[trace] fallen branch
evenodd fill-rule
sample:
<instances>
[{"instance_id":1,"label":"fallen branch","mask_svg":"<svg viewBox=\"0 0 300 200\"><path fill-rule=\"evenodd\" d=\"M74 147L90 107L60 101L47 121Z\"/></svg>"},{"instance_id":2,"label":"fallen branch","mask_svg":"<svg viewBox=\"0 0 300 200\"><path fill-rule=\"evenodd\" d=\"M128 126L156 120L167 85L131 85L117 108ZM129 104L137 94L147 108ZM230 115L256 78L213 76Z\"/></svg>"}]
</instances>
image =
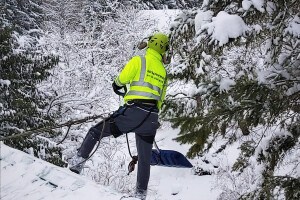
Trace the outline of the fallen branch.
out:
<instances>
[{"instance_id":1,"label":"fallen branch","mask_svg":"<svg viewBox=\"0 0 300 200\"><path fill-rule=\"evenodd\" d=\"M11 139L24 136L28 136L39 133L44 132L48 132L54 129L61 128L66 126L70 128L72 125L76 125L81 124L88 121L98 119L98 118L105 119L104 115L97 115L95 116L91 116L81 119L77 120L73 120L66 122L62 124L57 124L53 126L49 127L45 127L32 130L26 131L22 133L9 136L5 137L0 137L0 141L8 140Z\"/></svg>"}]
</instances>

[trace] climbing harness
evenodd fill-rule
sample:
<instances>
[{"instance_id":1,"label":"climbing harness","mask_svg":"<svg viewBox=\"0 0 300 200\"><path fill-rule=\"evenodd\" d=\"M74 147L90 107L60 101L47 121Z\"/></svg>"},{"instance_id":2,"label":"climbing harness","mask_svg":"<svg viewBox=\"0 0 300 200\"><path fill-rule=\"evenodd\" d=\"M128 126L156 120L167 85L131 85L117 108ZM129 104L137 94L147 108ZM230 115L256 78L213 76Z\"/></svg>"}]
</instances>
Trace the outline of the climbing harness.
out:
<instances>
[{"instance_id":1,"label":"climbing harness","mask_svg":"<svg viewBox=\"0 0 300 200\"><path fill-rule=\"evenodd\" d=\"M128 175L132 172L133 172L135 168L135 164L137 164L138 158L138 156L132 156L129 144L128 136L126 132L126 138L128 150L129 154L132 159L133 160L129 163L128 168L128 172L127 176ZM155 140L153 140L154 145L157 150L157 153L156 151L152 151L152 157L154 153L155 157L156 155L157 163L152 164L150 165L154 165L153 166L158 164L160 160L160 150L157 145Z\"/></svg>"},{"instance_id":2,"label":"climbing harness","mask_svg":"<svg viewBox=\"0 0 300 200\"><path fill-rule=\"evenodd\" d=\"M153 111L153 108L149 108L151 109L149 110L147 116L141 121L139 125L129 131L128 131L124 134L126 134L127 147L128 147L129 154L132 159L133 160L129 163L128 168L128 175L132 172L133 172L135 168L135 164L137 164L138 158L138 156L132 156L130 149L128 137L128 133L133 131L139 128L148 118Z\"/></svg>"}]
</instances>

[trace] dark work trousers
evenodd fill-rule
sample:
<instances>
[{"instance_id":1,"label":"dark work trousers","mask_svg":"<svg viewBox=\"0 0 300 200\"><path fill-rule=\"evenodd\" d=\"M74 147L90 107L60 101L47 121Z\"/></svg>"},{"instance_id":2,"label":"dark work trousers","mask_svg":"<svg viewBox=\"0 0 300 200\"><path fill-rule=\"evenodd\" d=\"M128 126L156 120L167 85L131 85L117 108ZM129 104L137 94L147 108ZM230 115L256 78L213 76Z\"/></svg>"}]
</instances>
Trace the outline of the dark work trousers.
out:
<instances>
[{"instance_id":1,"label":"dark work trousers","mask_svg":"<svg viewBox=\"0 0 300 200\"><path fill-rule=\"evenodd\" d=\"M110 117L113 117L115 124L121 133L119 135L115 133L114 129L111 128L112 122L110 119L105 120L105 124L103 134L102 131L103 125L103 121L99 123L90 129L87 134L78 152L78 155L84 158L88 158L95 145L99 139L102 132L102 137L107 137L113 135L117 137L122 134L123 133L131 132L135 132L137 150L138 154L138 164L137 181L136 190L141 193L146 192L149 180L150 174L150 167L152 146L156 132L159 126L158 117L158 110L156 107L154 110L149 107L139 106L127 106L121 107Z\"/></svg>"}]
</instances>

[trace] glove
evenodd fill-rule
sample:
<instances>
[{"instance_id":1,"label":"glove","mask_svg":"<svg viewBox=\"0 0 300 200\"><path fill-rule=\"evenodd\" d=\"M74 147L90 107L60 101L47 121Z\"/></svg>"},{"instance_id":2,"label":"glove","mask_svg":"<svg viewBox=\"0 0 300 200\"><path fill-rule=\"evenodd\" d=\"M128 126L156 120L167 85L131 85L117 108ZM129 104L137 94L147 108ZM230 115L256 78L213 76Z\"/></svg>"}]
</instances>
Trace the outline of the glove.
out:
<instances>
[{"instance_id":1,"label":"glove","mask_svg":"<svg viewBox=\"0 0 300 200\"><path fill-rule=\"evenodd\" d=\"M116 94L124 97L127 91L126 86L121 87L119 86L114 82L113 82L112 86L114 91ZM125 93L118 91L122 89L123 87L125 92L123 92Z\"/></svg>"}]
</instances>

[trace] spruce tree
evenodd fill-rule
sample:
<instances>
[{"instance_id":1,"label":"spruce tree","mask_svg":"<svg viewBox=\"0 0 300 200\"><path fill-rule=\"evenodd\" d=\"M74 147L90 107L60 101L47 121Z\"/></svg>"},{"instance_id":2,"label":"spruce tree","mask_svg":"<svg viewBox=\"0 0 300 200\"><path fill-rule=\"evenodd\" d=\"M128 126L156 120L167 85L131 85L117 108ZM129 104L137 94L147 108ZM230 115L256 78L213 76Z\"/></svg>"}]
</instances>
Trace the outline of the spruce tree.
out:
<instances>
[{"instance_id":1,"label":"spruce tree","mask_svg":"<svg viewBox=\"0 0 300 200\"><path fill-rule=\"evenodd\" d=\"M283 193L286 199L296 199L300 197L299 183L299 174L292 170L284 176L278 176L275 171L280 168L283 161L288 159L294 169L299 165L299 161L296 157L299 146L300 127L299 102L300 91L299 26L299 12L300 6L299 1L292 0L286 1L277 0L271 1L233 1L219 0L217 1L205 1L201 8L183 12L173 24L171 37L173 54L176 62L169 70L174 90L168 97L168 102L164 109L164 117L172 122L174 127L180 127L180 135L175 139L182 143L190 143L191 147L188 153L189 157L200 156L209 151L218 138L222 138L227 141L216 153L222 152L228 146L237 141L244 141L240 146L241 154L233 168L233 170L241 174L252 167L262 169L255 176L260 177L251 190L240 195L239 199L272 199ZM236 19L242 29L241 34L221 37L217 33L218 20L227 19ZM235 28L233 20L231 23L224 21L231 28Z\"/></svg>"},{"instance_id":2,"label":"spruce tree","mask_svg":"<svg viewBox=\"0 0 300 200\"><path fill-rule=\"evenodd\" d=\"M0 30L0 112L0 124L1 138L14 135L19 134L25 131L47 126L53 125L57 113L51 112L48 108L51 94L39 88L39 84L50 76L50 71L58 62L57 58L50 55L44 55L39 47L38 39L41 35L41 31L39 28L42 14L41 10L38 6L39 1L34 2L32 1L5 1L1 3ZM52 132L48 133L43 133L43 136L31 137L17 137L13 139L5 140L4 143L12 147L29 153L63 167L65 163L62 159L61 149L57 147L49 138L53 137L58 133Z\"/></svg>"}]
</instances>

